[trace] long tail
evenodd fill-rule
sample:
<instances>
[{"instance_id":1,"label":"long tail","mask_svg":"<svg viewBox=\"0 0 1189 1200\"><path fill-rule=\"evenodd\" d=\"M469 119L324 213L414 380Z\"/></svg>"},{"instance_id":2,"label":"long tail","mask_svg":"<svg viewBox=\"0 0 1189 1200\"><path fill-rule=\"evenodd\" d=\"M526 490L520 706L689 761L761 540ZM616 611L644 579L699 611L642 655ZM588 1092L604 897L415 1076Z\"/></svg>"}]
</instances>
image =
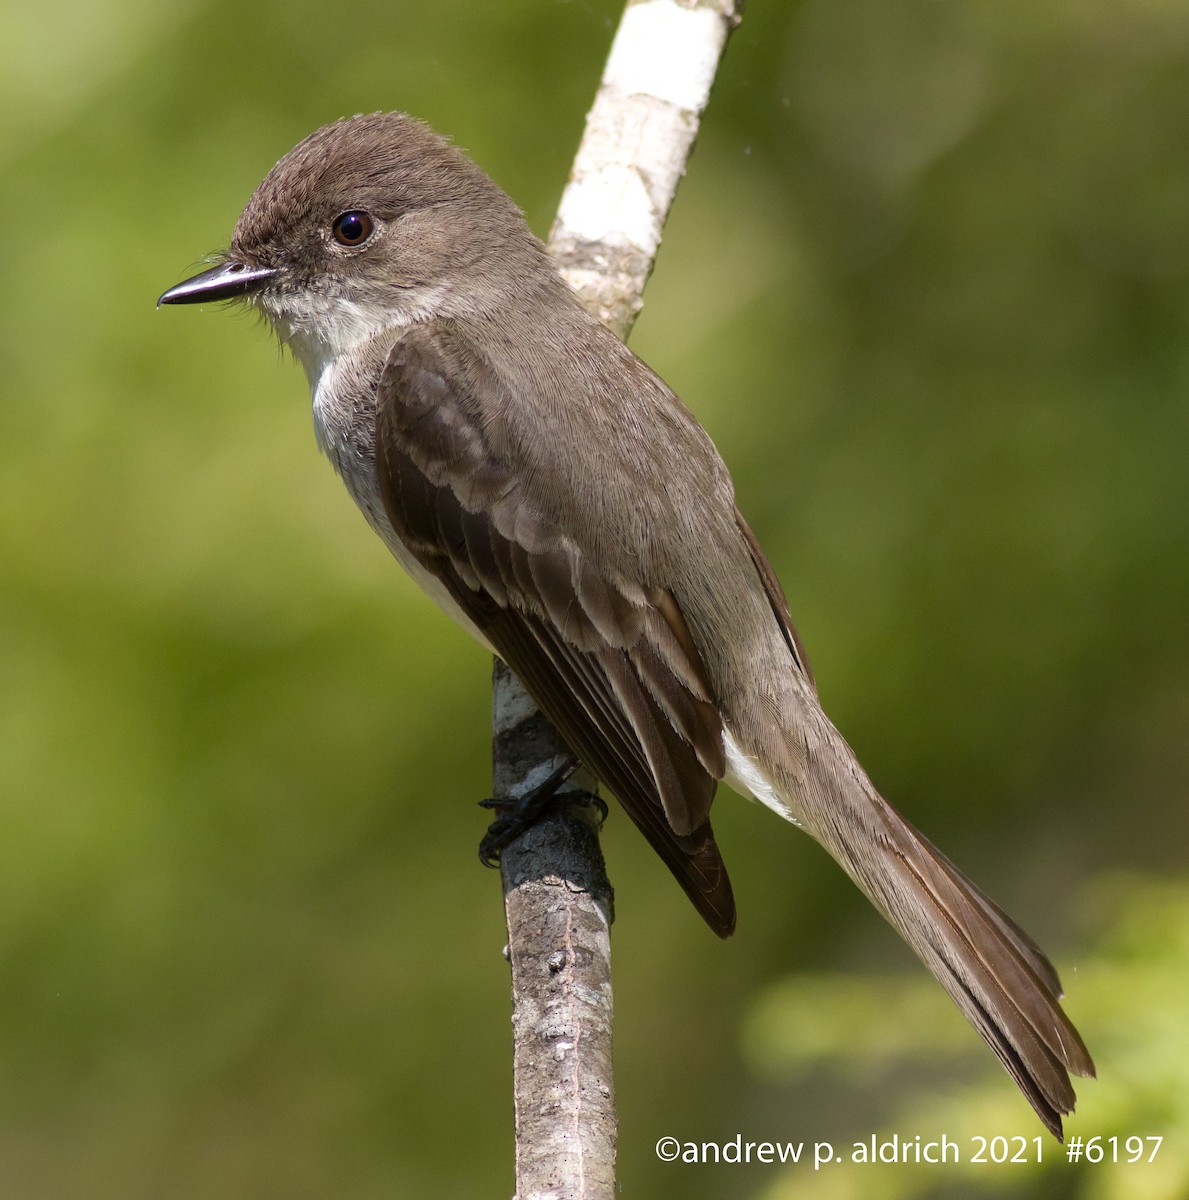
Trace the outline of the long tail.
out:
<instances>
[{"instance_id":1,"label":"long tail","mask_svg":"<svg viewBox=\"0 0 1189 1200\"><path fill-rule=\"evenodd\" d=\"M800 824L826 847L921 959L1001 1061L1048 1129L1062 1138L1062 1116L1073 1112L1076 1097L1068 1075L1094 1076L1094 1065L1080 1036L1059 1005L1062 991L1058 974L1033 940L877 793L843 739L818 709L817 739L801 725L794 752L779 755L786 769L762 768L756 757L736 758L733 772L758 799Z\"/></svg>"},{"instance_id":2,"label":"long tail","mask_svg":"<svg viewBox=\"0 0 1189 1200\"><path fill-rule=\"evenodd\" d=\"M863 888L918 955L1002 1062L1043 1122L1058 1138L1062 1138L1062 1115L1073 1113L1076 1097L1068 1075L1093 1076L1096 1070L1082 1039L1060 1006L1062 987L1056 971L1033 940L951 862L878 796L889 835L876 846L886 870L874 872L874 886Z\"/></svg>"}]
</instances>

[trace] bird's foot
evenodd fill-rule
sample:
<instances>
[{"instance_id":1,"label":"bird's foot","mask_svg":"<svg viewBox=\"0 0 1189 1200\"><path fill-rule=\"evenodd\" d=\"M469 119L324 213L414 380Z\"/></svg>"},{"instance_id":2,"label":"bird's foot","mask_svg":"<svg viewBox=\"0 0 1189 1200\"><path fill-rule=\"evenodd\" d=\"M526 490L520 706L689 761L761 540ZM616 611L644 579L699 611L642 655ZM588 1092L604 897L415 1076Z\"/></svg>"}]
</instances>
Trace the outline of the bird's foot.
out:
<instances>
[{"instance_id":1,"label":"bird's foot","mask_svg":"<svg viewBox=\"0 0 1189 1200\"><path fill-rule=\"evenodd\" d=\"M479 846L479 856L484 865L494 868L498 866L501 852L517 837L543 816L546 811L555 804L570 804L593 807L598 811L601 825L608 815L607 805L599 796L583 791L559 793L559 789L570 779L580 765L576 758L570 757L541 784L515 799L486 799L479 802L480 807L499 811L499 815L493 820Z\"/></svg>"}]
</instances>

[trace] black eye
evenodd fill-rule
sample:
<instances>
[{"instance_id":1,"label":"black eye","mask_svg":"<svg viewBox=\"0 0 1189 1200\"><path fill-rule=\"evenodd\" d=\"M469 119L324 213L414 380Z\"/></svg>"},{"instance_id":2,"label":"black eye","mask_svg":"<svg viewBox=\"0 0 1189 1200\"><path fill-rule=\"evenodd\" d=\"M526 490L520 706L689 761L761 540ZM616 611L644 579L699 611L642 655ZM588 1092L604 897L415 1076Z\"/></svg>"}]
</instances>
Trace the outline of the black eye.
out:
<instances>
[{"instance_id":1,"label":"black eye","mask_svg":"<svg viewBox=\"0 0 1189 1200\"><path fill-rule=\"evenodd\" d=\"M337 216L332 227L332 234L336 242L343 246L354 247L361 245L369 239L374 231L374 223L370 215L363 211L350 211Z\"/></svg>"}]
</instances>

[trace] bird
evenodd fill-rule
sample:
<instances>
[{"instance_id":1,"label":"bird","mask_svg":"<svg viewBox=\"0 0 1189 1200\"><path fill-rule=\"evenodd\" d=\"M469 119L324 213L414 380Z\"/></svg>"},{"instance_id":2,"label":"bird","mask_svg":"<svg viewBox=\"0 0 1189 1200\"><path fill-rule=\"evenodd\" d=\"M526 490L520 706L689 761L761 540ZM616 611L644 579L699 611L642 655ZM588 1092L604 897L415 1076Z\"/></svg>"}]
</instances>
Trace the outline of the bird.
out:
<instances>
[{"instance_id":1,"label":"bird","mask_svg":"<svg viewBox=\"0 0 1189 1200\"><path fill-rule=\"evenodd\" d=\"M248 200L227 248L208 269L163 293L158 305L231 300L255 306L307 371L317 440L371 526L406 571L444 611L507 663L580 761L616 796L714 932L725 938L735 929L735 901L709 815L719 781L773 811L818 841L908 944L992 1050L1047 1128L1059 1139L1076 1099L1070 1077L1096 1073L1089 1052L1062 1007L1059 975L1033 939L884 799L824 710L781 583L737 506L731 474L694 415L655 372L583 307L508 194L453 143L406 113L361 114L322 126L278 161Z\"/></svg>"}]
</instances>

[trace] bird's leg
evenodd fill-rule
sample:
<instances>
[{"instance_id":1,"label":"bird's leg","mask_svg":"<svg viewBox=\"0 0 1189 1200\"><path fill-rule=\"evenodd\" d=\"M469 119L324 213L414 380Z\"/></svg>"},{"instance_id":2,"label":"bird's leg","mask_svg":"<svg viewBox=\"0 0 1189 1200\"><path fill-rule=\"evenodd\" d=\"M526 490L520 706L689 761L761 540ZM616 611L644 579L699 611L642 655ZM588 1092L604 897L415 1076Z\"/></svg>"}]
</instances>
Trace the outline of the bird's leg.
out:
<instances>
[{"instance_id":1,"label":"bird's leg","mask_svg":"<svg viewBox=\"0 0 1189 1200\"><path fill-rule=\"evenodd\" d=\"M570 779L580 766L578 759L571 754L543 783L514 799L485 799L479 802L481 807L498 810L499 814L492 822L480 843L479 856L484 865L494 868L498 865L501 851L542 816L555 803L561 803L595 807L600 815L600 824L608 815L607 805L599 796L582 790L559 793L559 789Z\"/></svg>"}]
</instances>

